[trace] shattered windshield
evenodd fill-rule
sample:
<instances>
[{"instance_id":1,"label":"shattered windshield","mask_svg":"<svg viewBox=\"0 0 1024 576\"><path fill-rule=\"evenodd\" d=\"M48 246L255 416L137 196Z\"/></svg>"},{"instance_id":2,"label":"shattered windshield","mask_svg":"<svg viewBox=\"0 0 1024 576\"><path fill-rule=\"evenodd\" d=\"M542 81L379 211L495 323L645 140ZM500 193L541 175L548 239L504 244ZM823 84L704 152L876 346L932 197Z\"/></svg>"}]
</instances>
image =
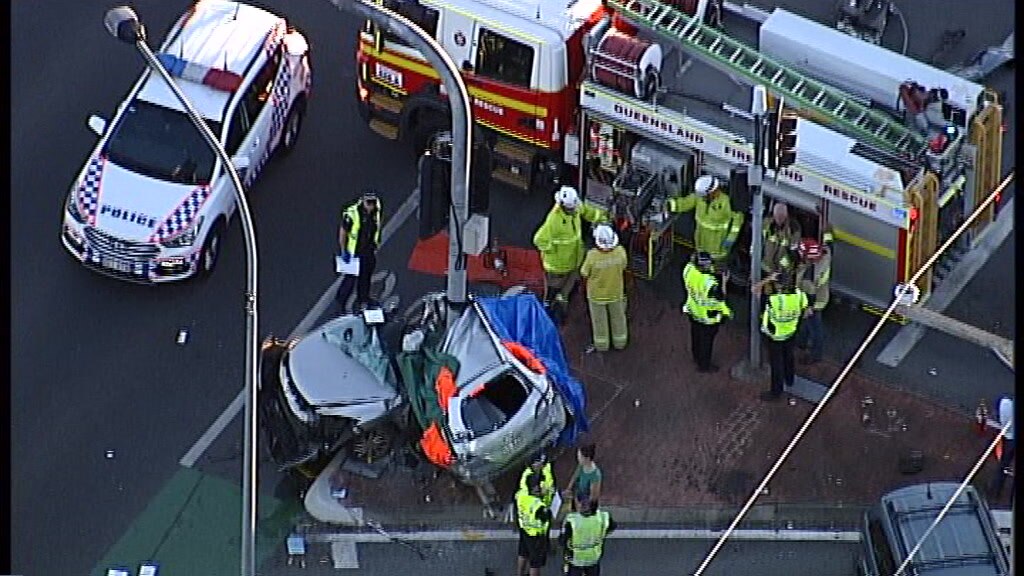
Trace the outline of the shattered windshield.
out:
<instances>
[{"instance_id":1,"label":"shattered windshield","mask_svg":"<svg viewBox=\"0 0 1024 576\"><path fill-rule=\"evenodd\" d=\"M375 331L369 329L359 317L353 317L351 322L338 323L324 328L323 335L325 340L338 348L344 353L355 360L373 374L377 381L395 384L395 379L393 369L390 360L384 351L380 341Z\"/></svg>"}]
</instances>

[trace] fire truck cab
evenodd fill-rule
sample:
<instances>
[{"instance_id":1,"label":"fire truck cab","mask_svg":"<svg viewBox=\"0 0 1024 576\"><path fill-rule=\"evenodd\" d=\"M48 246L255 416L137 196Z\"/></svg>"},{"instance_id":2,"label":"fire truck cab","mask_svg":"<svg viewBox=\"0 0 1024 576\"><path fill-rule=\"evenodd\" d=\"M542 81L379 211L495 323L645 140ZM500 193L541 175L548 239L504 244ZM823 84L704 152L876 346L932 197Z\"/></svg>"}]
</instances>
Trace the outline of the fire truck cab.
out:
<instances>
[{"instance_id":1,"label":"fire truck cab","mask_svg":"<svg viewBox=\"0 0 1024 576\"><path fill-rule=\"evenodd\" d=\"M584 76L586 36L603 33L607 26L594 30L606 14L601 0L379 0L383 6L405 16L433 37L460 67L470 93L478 133L492 150L492 178L522 190L553 190L563 176L566 134L573 131L578 105L578 85ZM411 144L417 155L427 148L434 135L450 126L450 114L439 76L419 52L368 21L362 30L357 53L359 111L375 132L391 139L400 139ZM694 14L721 15L721 0L675 0L682 9Z\"/></svg>"}]
</instances>

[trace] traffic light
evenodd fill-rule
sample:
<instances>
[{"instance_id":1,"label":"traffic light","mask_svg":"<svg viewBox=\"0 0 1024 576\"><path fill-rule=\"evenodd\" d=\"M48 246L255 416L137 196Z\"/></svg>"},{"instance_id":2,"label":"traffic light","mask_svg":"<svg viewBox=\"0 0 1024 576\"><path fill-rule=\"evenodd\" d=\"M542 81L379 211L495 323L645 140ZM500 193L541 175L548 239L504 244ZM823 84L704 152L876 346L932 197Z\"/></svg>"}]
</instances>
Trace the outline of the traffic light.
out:
<instances>
[{"instance_id":1,"label":"traffic light","mask_svg":"<svg viewBox=\"0 0 1024 576\"><path fill-rule=\"evenodd\" d=\"M443 230L447 226L450 207L450 164L444 160L437 157L428 152L420 158L418 165L418 187L420 195L419 208L419 239L426 239Z\"/></svg>"},{"instance_id":2,"label":"traffic light","mask_svg":"<svg viewBox=\"0 0 1024 576\"><path fill-rule=\"evenodd\" d=\"M781 100L777 109L768 113L767 118L768 129L767 134L767 156L765 160L765 167L771 170L778 170L793 165L796 160L797 130L798 116L790 112L783 111Z\"/></svg>"},{"instance_id":3,"label":"traffic light","mask_svg":"<svg viewBox=\"0 0 1024 576\"><path fill-rule=\"evenodd\" d=\"M425 239L446 228L451 207L451 164L450 160L435 156L431 153L425 153L420 159L418 165L418 186L420 193L419 211L420 229L419 238ZM491 152L485 142L479 140L474 144L470 170L469 207L471 213L486 215L489 211L489 202L491 178Z\"/></svg>"},{"instance_id":4,"label":"traffic light","mask_svg":"<svg viewBox=\"0 0 1024 576\"><path fill-rule=\"evenodd\" d=\"M766 118L767 131L766 138L767 149L764 161L764 166L770 170L777 170L777 166L778 150L777 146L778 142L777 132L778 128L778 113L774 110L767 113Z\"/></svg>"},{"instance_id":5,"label":"traffic light","mask_svg":"<svg viewBox=\"0 0 1024 576\"><path fill-rule=\"evenodd\" d=\"M779 118L779 127L777 131L777 154L776 161L778 168L784 168L793 165L796 160L797 131L798 118L795 114L787 112L782 112Z\"/></svg>"}]
</instances>

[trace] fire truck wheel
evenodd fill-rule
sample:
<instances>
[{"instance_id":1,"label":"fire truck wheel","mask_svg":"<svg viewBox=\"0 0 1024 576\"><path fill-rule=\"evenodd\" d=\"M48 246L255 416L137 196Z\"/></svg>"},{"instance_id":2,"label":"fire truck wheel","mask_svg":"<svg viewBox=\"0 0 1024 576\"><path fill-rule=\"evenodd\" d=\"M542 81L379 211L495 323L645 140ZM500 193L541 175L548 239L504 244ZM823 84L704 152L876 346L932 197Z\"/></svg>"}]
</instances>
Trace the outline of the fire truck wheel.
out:
<instances>
[{"instance_id":1,"label":"fire truck wheel","mask_svg":"<svg viewBox=\"0 0 1024 576\"><path fill-rule=\"evenodd\" d=\"M299 138L303 122L305 110L305 100L300 96L290 110L285 121L282 134L277 149L278 155L282 157L290 154L294 148Z\"/></svg>"},{"instance_id":2,"label":"fire truck wheel","mask_svg":"<svg viewBox=\"0 0 1024 576\"><path fill-rule=\"evenodd\" d=\"M208 234L199 257L197 276L204 278L209 277L216 265L219 257L221 238L224 227L223 220L218 220Z\"/></svg>"},{"instance_id":3,"label":"fire truck wheel","mask_svg":"<svg viewBox=\"0 0 1024 576\"><path fill-rule=\"evenodd\" d=\"M413 151L417 159L428 148L432 140L438 133L448 129L449 122L442 118L433 114L429 114L425 117L420 119L413 125L412 138Z\"/></svg>"}]
</instances>

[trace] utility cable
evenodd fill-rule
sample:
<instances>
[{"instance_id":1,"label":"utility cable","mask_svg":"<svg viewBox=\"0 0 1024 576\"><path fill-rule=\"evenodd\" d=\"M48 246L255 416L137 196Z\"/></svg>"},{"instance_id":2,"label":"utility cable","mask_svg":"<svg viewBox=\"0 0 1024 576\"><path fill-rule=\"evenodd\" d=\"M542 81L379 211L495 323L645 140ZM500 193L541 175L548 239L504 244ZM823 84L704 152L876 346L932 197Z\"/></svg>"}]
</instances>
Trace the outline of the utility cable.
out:
<instances>
[{"instance_id":1,"label":"utility cable","mask_svg":"<svg viewBox=\"0 0 1024 576\"><path fill-rule=\"evenodd\" d=\"M895 571L894 576L903 576L905 570L922 546L924 542L942 520L976 474L1012 425L1013 425L1012 417L1000 430L998 434L981 456L937 516L925 531L900 565Z\"/></svg>"},{"instance_id":2,"label":"utility cable","mask_svg":"<svg viewBox=\"0 0 1024 576\"><path fill-rule=\"evenodd\" d=\"M693 576L701 576L715 556L761 494L779 469L812 424L838 390L840 385L880 331L908 291L910 286L914 285L957 240L988 207L993 204L1014 177L1014 172L1010 172L1002 181L923 265L910 280L898 287L892 302L832 384L823 397L799 429L734 519L693 574Z\"/></svg>"}]
</instances>

